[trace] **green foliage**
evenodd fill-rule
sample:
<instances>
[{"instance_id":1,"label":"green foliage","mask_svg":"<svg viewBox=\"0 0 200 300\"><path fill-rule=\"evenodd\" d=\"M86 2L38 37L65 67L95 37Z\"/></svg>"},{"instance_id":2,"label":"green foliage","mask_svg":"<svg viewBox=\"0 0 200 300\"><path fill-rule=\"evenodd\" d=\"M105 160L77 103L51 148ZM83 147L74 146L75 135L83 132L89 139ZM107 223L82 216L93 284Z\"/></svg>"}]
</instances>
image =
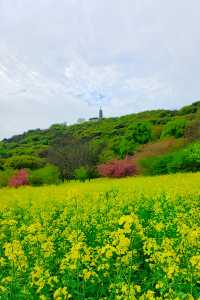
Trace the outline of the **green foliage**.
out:
<instances>
[{"instance_id":1,"label":"green foliage","mask_svg":"<svg viewBox=\"0 0 200 300\"><path fill-rule=\"evenodd\" d=\"M132 142L125 138L123 138L119 146L119 157L120 159L124 159L127 155L133 155L137 148L137 144L132 143Z\"/></svg>"},{"instance_id":2,"label":"green foliage","mask_svg":"<svg viewBox=\"0 0 200 300\"><path fill-rule=\"evenodd\" d=\"M0 188L5 187L8 185L10 178L14 175L14 171L9 169L8 169L4 171L0 171Z\"/></svg>"},{"instance_id":3,"label":"green foliage","mask_svg":"<svg viewBox=\"0 0 200 300\"><path fill-rule=\"evenodd\" d=\"M2 148L0 144L0 158L7 158L8 156L7 150L3 147Z\"/></svg>"},{"instance_id":4,"label":"green foliage","mask_svg":"<svg viewBox=\"0 0 200 300\"><path fill-rule=\"evenodd\" d=\"M99 162L102 163L109 161L111 161L115 155L114 151L111 149L106 149L108 148L104 149L101 153L99 157Z\"/></svg>"},{"instance_id":5,"label":"green foliage","mask_svg":"<svg viewBox=\"0 0 200 300\"><path fill-rule=\"evenodd\" d=\"M170 156L168 155L162 155L164 156L152 157L146 158L141 160L140 163L141 166L143 170L144 175L160 175L167 174L168 172L168 167L167 169L168 164L170 161Z\"/></svg>"},{"instance_id":6,"label":"green foliage","mask_svg":"<svg viewBox=\"0 0 200 300\"><path fill-rule=\"evenodd\" d=\"M174 136L175 138L179 138L183 136L184 134L187 123L188 122L184 119L177 119L172 121L171 121L166 124L163 129L161 137L163 138L165 137Z\"/></svg>"},{"instance_id":7,"label":"green foliage","mask_svg":"<svg viewBox=\"0 0 200 300\"><path fill-rule=\"evenodd\" d=\"M195 144L191 144L185 151L186 151L186 156L187 154L188 160L190 160L192 162L194 161L200 163L200 143L193 143Z\"/></svg>"},{"instance_id":8,"label":"green foliage","mask_svg":"<svg viewBox=\"0 0 200 300\"><path fill-rule=\"evenodd\" d=\"M183 172L189 170L187 171L192 171L192 166L188 166L188 162L186 154L186 151L179 151L181 152L177 152L169 158L166 164L166 173L172 173Z\"/></svg>"},{"instance_id":9,"label":"green foliage","mask_svg":"<svg viewBox=\"0 0 200 300\"><path fill-rule=\"evenodd\" d=\"M152 127L152 140L155 141L159 140L161 136L163 128L163 126L161 125L157 125L156 123L156 125Z\"/></svg>"},{"instance_id":10,"label":"green foliage","mask_svg":"<svg viewBox=\"0 0 200 300\"><path fill-rule=\"evenodd\" d=\"M97 153L90 160L89 166L93 171L96 165L115 159L122 159L127 155L136 155L140 152L141 145L151 142L159 142L167 137L176 137L174 138L184 137L189 142L200 140L200 102L196 102L191 105L177 111L163 110L155 110L132 114L116 118L108 118L104 119L100 122L85 122L81 124L76 124L68 126L65 124L54 124L48 130L35 129L11 138L0 142L0 169L7 168L13 168L17 169L26 168L37 169L43 167L48 157L49 150L55 145L57 140L64 141L66 136L72 137L72 140L79 140L81 144L86 144L93 149L93 153ZM74 145L69 140L68 145L67 156L62 154L54 160L49 162L58 165L64 178L68 177L73 178L74 170L83 166L88 166L88 162L83 161L82 151L76 150ZM63 164L63 171L61 169Z\"/></svg>"},{"instance_id":11,"label":"green foliage","mask_svg":"<svg viewBox=\"0 0 200 300\"><path fill-rule=\"evenodd\" d=\"M58 168L52 165L47 165L46 167L36 170L30 172L29 179L29 183L34 186L48 185L53 184L58 184L60 181L60 174Z\"/></svg>"},{"instance_id":12,"label":"green foliage","mask_svg":"<svg viewBox=\"0 0 200 300\"><path fill-rule=\"evenodd\" d=\"M152 136L151 128L151 124L148 122L138 122L128 127L128 133L127 137L129 141L131 141L136 144L144 144L150 141Z\"/></svg>"},{"instance_id":13,"label":"green foliage","mask_svg":"<svg viewBox=\"0 0 200 300\"><path fill-rule=\"evenodd\" d=\"M45 161L42 159L41 158L27 155L22 155L20 156L14 156L8 159L7 160L5 163L5 167L15 169L25 169L23 168L32 169L37 169L42 167L45 165Z\"/></svg>"},{"instance_id":14,"label":"green foliage","mask_svg":"<svg viewBox=\"0 0 200 300\"><path fill-rule=\"evenodd\" d=\"M171 173L184 172L193 172L200 171L200 143L194 143L181 150L165 155L143 159L140 163L146 175L158 175Z\"/></svg>"},{"instance_id":15,"label":"green foliage","mask_svg":"<svg viewBox=\"0 0 200 300\"><path fill-rule=\"evenodd\" d=\"M189 172L189 171L193 172L198 171L200 170L200 143L194 143L196 144L192 144L185 149L175 153L172 158L168 165L168 173L185 172Z\"/></svg>"},{"instance_id":16,"label":"green foliage","mask_svg":"<svg viewBox=\"0 0 200 300\"><path fill-rule=\"evenodd\" d=\"M74 174L75 179L80 180L78 181L84 182L91 177L90 176L88 169L86 167L82 166L82 167L75 169Z\"/></svg>"},{"instance_id":17,"label":"green foliage","mask_svg":"<svg viewBox=\"0 0 200 300\"><path fill-rule=\"evenodd\" d=\"M191 105L186 106L181 109L180 110L178 113L180 115L185 115L192 114L196 113L198 109L200 106L200 102L196 102Z\"/></svg>"},{"instance_id":18,"label":"green foliage","mask_svg":"<svg viewBox=\"0 0 200 300\"><path fill-rule=\"evenodd\" d=\"M96 163L98 159L100 147L92 145L87 141L77 139L70 135L66 135L61 138L56 139L49 149L48 158L49 162L55 165L59 168L61 175L63 179L70 179L74 178L74 174L75 170L81 167L87 167L90 171L94 168Z\"/></svg>"}]
</instances>

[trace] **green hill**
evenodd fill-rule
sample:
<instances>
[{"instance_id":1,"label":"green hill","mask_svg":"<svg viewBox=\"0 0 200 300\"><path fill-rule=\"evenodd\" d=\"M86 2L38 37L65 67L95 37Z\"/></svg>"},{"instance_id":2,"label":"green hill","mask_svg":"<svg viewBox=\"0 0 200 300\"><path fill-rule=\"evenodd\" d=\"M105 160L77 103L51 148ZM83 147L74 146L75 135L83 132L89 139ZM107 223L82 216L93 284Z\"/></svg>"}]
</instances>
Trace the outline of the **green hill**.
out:
<instances>
[{"instance_id":1,"label":"green hill","mask_svg":"<svg viewBox=\"0 0 200 300\"><path fill-rule=\"evenodd\" d=\"M127 155L132 156L137 161L143 158L151 156L157 156L183 147L189 143L200 140L200 101L184 107L179 110L156 110L137 113L115 118L107 118L95 122L89 121L80 124L76 124L68 126L63 124L56 124L45 130L38 129L32 130L5 140L0 142L0 169L13 168L18 168L17 161L29 160L28 166L33 169L41 168L48 163L48 149L58 139L66 139L69 137L86 144L99 149L95 164L99 164L114 159L122 159Z\"/></svg>"}]
</instances>

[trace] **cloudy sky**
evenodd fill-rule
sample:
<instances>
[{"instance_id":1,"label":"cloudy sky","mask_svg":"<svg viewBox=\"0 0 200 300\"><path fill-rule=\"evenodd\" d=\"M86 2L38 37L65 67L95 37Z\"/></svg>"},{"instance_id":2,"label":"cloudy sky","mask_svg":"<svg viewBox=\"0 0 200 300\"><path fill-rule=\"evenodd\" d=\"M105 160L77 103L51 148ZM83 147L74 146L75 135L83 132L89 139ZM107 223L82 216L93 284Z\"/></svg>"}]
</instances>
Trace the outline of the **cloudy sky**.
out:
<instances>
[{"instance_id":1,"label":"cloudy sky","mask_svg":"<svg viewBox=\"0 0 200 300\"><path fill-rule=\"evenodd\" d=\"M80 117L87 118L96 114L101 104L106 116L127 114L148 109L163 108L176 108L200 99L200 0L192 0L66 0L0 0L0 139L33 128L45 128L53 123L74 122Z\"/></svg>"}]
</instances>

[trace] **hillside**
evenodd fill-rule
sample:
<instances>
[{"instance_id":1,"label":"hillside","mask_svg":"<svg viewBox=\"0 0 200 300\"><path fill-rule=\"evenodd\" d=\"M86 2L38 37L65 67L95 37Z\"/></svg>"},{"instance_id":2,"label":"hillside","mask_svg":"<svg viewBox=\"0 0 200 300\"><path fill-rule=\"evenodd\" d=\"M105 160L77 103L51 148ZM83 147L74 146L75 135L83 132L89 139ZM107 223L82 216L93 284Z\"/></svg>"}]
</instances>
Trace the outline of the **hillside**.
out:
<instances>
[{"instance_id":1,"label":"hillside","mask_svg":"<svg viewBox=\"0 0 200 300\"><path fill-rule=\"evenodd\" d=\"M115 118L106 118L100 121L94 122L86 122L69 126L61 124L54 124L49 129L43 130L38 129L29 131L20 135L14 136L10 139L6 139L0 142L0 165L1 169L12 167L12 163L15 158L19 160L27 159L38 160L35 169L39 168L45 165L48 161L48 149L58 137L61 140L69 137L88 144L100 149L95 164L103 163L113 159L122 159L127 155L131 156L138 162L141 158L168 153L173 150L181 148L187 144L200 139L200 101L175 111L165 110L157 110L138 113Z\"/></svg>"}]
</instances>

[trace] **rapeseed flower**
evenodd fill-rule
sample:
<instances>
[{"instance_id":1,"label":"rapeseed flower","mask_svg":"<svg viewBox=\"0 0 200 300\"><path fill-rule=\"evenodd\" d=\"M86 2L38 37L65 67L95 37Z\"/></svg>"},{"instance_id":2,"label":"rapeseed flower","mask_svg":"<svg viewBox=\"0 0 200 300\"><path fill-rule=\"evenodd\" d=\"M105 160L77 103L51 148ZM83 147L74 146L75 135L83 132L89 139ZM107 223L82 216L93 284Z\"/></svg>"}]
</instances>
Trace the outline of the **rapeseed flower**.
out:
<instances>
[{"instance_id":1,"label":"rapeseed flower","mask_svg":"<svg viewBox=\"0 0 200 300\"><path fill-rule=\"evenodd\" d=\"M106 179L96 181L86 184L70 183L54 187L47 186L40 188L25 187L14 191L10 189L0 190L1 201L0 264L0 298L4 299L15 298L24 299L57 300L82 298L104 300L108 299L129 300L198 299L200 275L200 213L199 209L200 189L200 174L189 174L186 181L186 175L180 175L150 178L129 178L122 181L112 181L119 186L108 191L108 183Z\"/></svg>"}]
</instances>

